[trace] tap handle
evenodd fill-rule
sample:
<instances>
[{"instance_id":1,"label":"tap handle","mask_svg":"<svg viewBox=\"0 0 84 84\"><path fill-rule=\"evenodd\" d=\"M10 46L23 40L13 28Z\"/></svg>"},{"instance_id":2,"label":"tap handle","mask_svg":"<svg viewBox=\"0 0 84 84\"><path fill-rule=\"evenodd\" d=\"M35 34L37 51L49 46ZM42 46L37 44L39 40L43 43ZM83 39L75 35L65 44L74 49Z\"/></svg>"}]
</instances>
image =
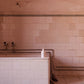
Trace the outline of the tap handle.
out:
<instances>
[{"instance_id":1,"label":"tap handle","mask_svg":"<svg viewBox=\"0 0 84 84\"><path fill-rule=\"evenodd\" d=\"M14 47L15 47L15 43L13 42L11 42L11 46Z\"/></svg>"},{"instance_id":2,"label":"tap handle","mask_svg":"<svg viewBox=\"0 0 84 84\"><path fill-rule=\"evenodd\" d=\"M14 42L11 42L12 45L14 45Z\"/></svg>"},{"instance_id":3,"label":"tap handle","mask_svg":"<svg viewBox=\"0 0 84 84\"><path fill-rule=\"evenodd\" d=\"M7 45L9 44L6 42L4 42L5 47Z\"/></svg>"}]
</instances>

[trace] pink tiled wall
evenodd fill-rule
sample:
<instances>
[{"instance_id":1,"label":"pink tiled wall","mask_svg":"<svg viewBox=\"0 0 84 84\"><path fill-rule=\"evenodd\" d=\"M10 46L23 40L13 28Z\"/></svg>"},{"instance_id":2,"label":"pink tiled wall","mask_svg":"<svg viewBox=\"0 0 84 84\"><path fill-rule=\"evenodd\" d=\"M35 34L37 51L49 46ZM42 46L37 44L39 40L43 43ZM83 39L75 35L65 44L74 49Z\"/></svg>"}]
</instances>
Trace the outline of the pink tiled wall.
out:
<instances>
[{"instance_id":1,"label":"pink tiled wall","mask_svg":"<svg viewBox=\"0 0 84 84\"><path fill-rule=\"evenodd\" d=\"M3 42L6 41L10 42L13 41L16 43L16 48L23 48L27 49L34 48L39 48L54 49L55 51L55 58L54 62L56 66L83 66L84 64L84 17L54 17L50 16L52 17L0 17L0 47L3 48ZM0 4L2 4L4 5L0 5L0 13L3 14L7 13L14 14L52 14L82 14L84 13L83 9L84 4L82 0L76 1L78 0L72 1L74 0L51 0L35 0L29 1L25 0L23 1L19 1L20 5L20 7L15 5L17 1L11 0L6 0L8 1L3 0Z\"/></svg>"}]
</instances>

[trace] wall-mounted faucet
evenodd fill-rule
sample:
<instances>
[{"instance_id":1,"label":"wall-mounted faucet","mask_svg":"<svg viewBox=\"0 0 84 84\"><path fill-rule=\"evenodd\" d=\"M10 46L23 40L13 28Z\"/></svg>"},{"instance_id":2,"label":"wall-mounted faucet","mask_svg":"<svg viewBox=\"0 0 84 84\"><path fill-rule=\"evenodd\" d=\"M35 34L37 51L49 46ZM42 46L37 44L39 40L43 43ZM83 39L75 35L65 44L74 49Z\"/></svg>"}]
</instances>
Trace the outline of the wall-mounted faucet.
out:
<instances>
[{"instance_id":1,"label":"wall-mounted faucet","mask_svg":"<svg viewBox=\"0 0 84 84\"><path fill-rule=\"evenodd\" d=\"M15 48L15 43L13 42L11 42L11 46L14 50Z\"/></svg>"},{"instance_id":2,"label":"wall-mounted faucet","mask_svg":"<svg viewBox=\"0 0 84 84\"><path fill-rule=\"evenodd\" d=\"M7 50L8 48L8 43L6 42L4 42L5 49Z\"/></svg>"}]
</instances>

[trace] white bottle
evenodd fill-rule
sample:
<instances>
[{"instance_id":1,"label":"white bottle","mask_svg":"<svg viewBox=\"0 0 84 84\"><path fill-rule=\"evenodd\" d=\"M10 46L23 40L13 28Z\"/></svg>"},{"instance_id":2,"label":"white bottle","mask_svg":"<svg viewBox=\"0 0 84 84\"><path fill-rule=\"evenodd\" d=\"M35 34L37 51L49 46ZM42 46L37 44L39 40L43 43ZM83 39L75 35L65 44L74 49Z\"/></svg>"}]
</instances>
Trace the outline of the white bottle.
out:
<instances>
[{"instance_id":1,"label":"white bottle","mask_svg":"<svg viewBox=\"0 0 84 84\"><path fill-rule=\"evenodd\" d=\"M41 54L41 58L44 58L46 55L45 51L46 50L42 49Z\"/></svg>"}]
</instances>

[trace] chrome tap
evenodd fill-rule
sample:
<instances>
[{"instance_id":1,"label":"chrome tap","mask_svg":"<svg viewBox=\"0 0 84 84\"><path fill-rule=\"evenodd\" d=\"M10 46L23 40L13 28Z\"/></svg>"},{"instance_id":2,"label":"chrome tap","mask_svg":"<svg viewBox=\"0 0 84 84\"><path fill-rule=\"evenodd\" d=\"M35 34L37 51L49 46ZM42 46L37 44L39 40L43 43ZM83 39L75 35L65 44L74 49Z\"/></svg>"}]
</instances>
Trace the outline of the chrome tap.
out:
<instances>
[{"instance_id":1,"label":"chrome tap","mask_svg":"<svg viewBox=\"0 0 84 84\"><path fill-rule=\"evenodd\" d=\"M15 43L13 42L11 42L11 45L12 49L15 49Z\"/></svg>"},{"instance_id":2,"label":"chrome tap","mask_svg":"<svg viewBox=\"0 0 84 84\"><path fill-rule=\"evenodd\" d=\"M4 42L5 49L7 50L8 48L8 43L6 42Z\"/></svg>"}]
</instances>

